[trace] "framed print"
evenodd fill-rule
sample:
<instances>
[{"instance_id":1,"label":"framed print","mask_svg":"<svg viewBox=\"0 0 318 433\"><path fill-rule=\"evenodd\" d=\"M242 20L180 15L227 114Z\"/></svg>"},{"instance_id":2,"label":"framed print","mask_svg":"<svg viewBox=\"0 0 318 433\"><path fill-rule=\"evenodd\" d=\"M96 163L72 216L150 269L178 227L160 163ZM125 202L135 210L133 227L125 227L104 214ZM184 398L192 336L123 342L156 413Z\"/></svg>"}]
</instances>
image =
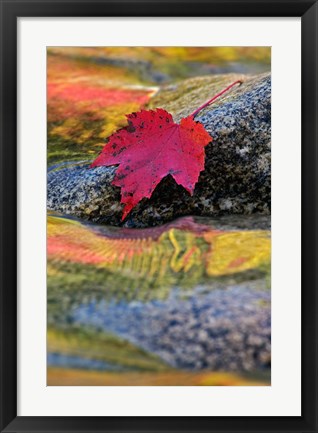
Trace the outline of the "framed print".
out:
<instances>
[{"instance_id":1,"label":"framed print","mask_svg":"<svg viewBox=\"0 0 318 433\"><path fill-rule=\"evenodd\" d=\"M316 212L317 80L317 5L316 1L250 2L239 1L175 2L104 1L20 2L1 0L1 432L140 431L317 432L317 333Z\"/></svg>"}]
</instances>

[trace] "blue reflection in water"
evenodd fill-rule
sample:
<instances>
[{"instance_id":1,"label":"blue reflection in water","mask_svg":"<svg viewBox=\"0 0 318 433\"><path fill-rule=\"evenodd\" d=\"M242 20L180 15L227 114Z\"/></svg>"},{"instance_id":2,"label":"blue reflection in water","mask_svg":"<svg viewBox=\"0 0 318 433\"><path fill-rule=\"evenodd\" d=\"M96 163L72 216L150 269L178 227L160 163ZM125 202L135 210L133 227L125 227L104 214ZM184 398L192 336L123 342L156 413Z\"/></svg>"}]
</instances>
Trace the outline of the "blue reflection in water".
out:
<instances>
[{"instance_id":1,"label":"blue reflection in water","mask_svg":"<svg viewBox=\"0 0 318 433\"><path fill-rule=\"evenodd\" d=\"M85 369L103 371L125 371L129 370L118 365L111 364L104 361L93 359L83 358L79 356L61 354L57 353L48 353L47 358L47 365L50 366L66 368Z\"/></svg>"}]
</instances>

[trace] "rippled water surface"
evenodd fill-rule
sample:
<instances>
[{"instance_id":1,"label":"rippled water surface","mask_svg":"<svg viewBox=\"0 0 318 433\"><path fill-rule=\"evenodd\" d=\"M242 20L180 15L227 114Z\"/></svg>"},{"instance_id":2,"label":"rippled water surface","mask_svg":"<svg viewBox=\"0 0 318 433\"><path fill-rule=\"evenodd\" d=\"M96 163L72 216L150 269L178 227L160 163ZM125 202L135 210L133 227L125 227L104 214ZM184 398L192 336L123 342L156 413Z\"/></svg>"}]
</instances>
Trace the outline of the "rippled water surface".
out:
<instances>
[{"instance_id":1,"label":"rippled water surface","mask_svg":"<svg viewBox=\"0 0 318 433\"><path fill-rule=\"evenodd\" d=\"M56 215L48 215L48 354L49 376L55 383L56 369L102 372L111 375L120 371L129 384L129 375L138 372L142 381L145 373L153 372L154 376L173 371L208 377L216 372L230 372L269 375L270 360L270 237L268 217L225 217L220 219L182 218L164 226L143 230L90 225Z\"/></svg>"}]
</instances>

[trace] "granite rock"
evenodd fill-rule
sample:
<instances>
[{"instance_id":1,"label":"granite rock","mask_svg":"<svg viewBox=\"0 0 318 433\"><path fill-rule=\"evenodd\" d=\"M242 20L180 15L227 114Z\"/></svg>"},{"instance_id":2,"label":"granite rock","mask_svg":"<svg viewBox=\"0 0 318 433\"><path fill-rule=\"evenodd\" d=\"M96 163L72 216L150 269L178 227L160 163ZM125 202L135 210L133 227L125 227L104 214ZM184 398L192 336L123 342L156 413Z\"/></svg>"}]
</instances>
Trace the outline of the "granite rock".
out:
<instances>
[{"instance_id":1,"label":"granite rock","mask_svg":"<svg viewBox=\"0 0 318 433\"><path fill-rule=\"evenodd\" d=\"M151 199L143 199L122 224L121 222L122 208L119 188L111 185L117 167L98 167L90 170L88 162L51 170L48 174L48 188L47 201L48 209L95 222L132 227L144 227L158 225L184 215L213 216L228 214L250 214L255 213L270 214L271 178L271 78L269 73L251 77L232 75L192 78L163 88L152 100L150 107L163 107L172 113L176 121L194 111L194 109L235 80L242 79L243 83L213 105L207 107L195 118L202 123L214 139L206 148L206 156L205 169L201 174L192 197L168 175L158 186Z\"/></svg>"},{"instance_id":2,"label":"granite rock","mask_svg":"<svg viewBox=\"0 0 318 433\"><path fill-rule=\"evenodd\" d=\"M173 294L165 301L120 303L92 302L74 309L72 320L74 324L88 326L112 333L159 357L172 367L190 370L208 370L244 371L269 370L271 363L271 315L270 291L260 289L265 281L256 281L212 291L208 294L201 294L196 291L186 299L180 299L177 294Z\"/></svg>"}]
</instances>

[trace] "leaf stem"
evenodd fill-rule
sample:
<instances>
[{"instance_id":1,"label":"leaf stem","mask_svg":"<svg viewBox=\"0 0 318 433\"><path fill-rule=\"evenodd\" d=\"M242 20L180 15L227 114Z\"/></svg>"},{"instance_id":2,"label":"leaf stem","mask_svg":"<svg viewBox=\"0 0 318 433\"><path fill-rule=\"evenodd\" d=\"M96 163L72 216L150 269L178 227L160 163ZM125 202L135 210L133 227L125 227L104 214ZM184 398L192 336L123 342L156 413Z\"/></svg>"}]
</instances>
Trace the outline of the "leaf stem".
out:
<instances>
[{"instance_id":1,"label":"leaf stem","mask_svg":"<svg viewBox=\"0 0 318 433\"><path fill-rule=\"evenodd\" d=\"M216 95L211 99L206 102L198 108L191 114L189 115L192 116L194 118L199 112L207 106L214 102L214 101L229 90L233 87L238 84L240 85L242 84L242 80L237 80L224 89L219 93Z\"/></svg>"}]
</instances>

